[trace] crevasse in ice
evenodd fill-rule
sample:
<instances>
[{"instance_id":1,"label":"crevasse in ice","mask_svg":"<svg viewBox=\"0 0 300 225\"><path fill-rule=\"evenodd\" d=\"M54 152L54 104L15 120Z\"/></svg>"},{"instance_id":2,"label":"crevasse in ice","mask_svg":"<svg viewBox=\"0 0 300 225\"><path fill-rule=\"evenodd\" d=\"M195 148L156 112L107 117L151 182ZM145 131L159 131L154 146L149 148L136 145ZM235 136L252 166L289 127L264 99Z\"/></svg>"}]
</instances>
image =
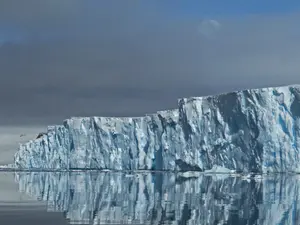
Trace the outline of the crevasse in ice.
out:
<instances>
[{"instance_id":1,"label":"crevasse in ice","mask_svg":"<svg viewBox=\"0 0 300 225\"><path fill-rule=\"evenodd\" d=\"M46 134L21 146L15 156L15 167L21 169L101 169L124 170L190 170L228 172L299 172L300 120L300 85L295 85L278 87L244 90L212 96L185 98L178 100L178 109L162 111L142 117L129 118L99 117L78 117L65 120L63 125L49 126Z\"/></svg>"}]
</instances>

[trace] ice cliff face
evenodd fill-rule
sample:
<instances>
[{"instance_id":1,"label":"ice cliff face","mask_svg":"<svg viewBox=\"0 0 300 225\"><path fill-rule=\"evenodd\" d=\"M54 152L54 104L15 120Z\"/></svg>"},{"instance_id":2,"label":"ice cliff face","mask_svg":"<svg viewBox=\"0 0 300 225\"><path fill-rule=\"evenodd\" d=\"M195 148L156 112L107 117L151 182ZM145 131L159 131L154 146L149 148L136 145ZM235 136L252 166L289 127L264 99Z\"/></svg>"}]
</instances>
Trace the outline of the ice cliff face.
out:
<instances>
[{"instance_id":1,"label":"ice cliff face","mask_svg":"<svg viewBox=\"0 0 300 225\"><path fill-rule=\"evenodd\" d=\"M73 118L64 121L64 125L48 127L48 131L45 135L20 146L19 150L15 156L15 166L20 169L102 169L125 170L181 170L253 172L300 172L299 152L300 140L300 86L295 85L274 88L252 89L213 96L179 99L178 104L178 109L163 111L137 118L107 118L103 117Z\"/></svg>"},{"instance_id":2,"label":"ice cliff face","mask_svg":"<svg viewBox=\"0 0 300 225\"><path fill-rule=\"evenodd\" d=\"M66 218L72 224L149 224L154 225L158 224L221 225L253 224L268 225L272 224L289 225L300 224L299 194L300 188L300 179L296 176L281 176L277 175L251 179L221 175L193 175L166 173L149 173L127 174L123 173L75 172L17 172L16 177L20 191L40 200L46 201L49 211L63 212Z\"/></svg>"}]
</instances>

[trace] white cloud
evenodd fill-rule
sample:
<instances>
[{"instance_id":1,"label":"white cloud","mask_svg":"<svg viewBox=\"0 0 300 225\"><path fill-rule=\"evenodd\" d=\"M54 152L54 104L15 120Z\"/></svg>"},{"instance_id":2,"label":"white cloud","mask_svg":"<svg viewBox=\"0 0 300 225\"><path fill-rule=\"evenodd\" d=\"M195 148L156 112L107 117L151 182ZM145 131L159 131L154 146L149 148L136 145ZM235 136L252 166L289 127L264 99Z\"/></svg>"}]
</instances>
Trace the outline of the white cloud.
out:
<instances>
[{"instance_id":1,"label":"white cloud","mask_svg":"<svg viewBox=\"0 0 300 225\"><path fill-rule=\"evenodd\" d=\"M203 71L201 78L203 82L209 85L217 85L223 87L223 89L236 89L261 86L279 85L300 82L300 64L298 63L300 59L300 31L296 22L300 19L300 15L278 15L274 16L262 15L257 16L244 16L228 18L219 18L218 20L222 25L222 29L219 29L217 35L212 39L201 39L199 44L200 46L197 50L202 52L199 62ZM185 78L192 80L192 77Z\"/></svg>"},{"instance_id":2,"label":"white cloud","mask_svg":"<svg viewBox=\"0 0 300 225\"><path fill-rule=\"evenodd\" d=\"M209 37L213 35L217 32L218 32L221 27L221 25L218 21L210 19L208 20L204 20L200 23L199 27L199 31L201 34L206 36Z\"/></svg>"}]
</instances>

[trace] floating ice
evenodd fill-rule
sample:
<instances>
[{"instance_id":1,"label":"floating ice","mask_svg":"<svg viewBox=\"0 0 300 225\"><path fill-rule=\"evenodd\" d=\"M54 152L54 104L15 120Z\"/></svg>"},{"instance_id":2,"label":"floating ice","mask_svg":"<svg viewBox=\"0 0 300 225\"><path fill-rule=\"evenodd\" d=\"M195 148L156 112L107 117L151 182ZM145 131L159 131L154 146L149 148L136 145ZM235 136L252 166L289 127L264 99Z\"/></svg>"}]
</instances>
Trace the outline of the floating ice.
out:
<instances>
[{"instance_id":1,"label":"floating ice","mask_svg":"<svg viewBox=\"0 0 300 225\"><path fill-rule=\"evenodd\" d=\"M178 109L162 111L142 117L128 118L98 117L78 117L65 120L62 126L49 126L47 133L36 139L21 145L15 156L15 167L22 169L105 169L118 170L172 170L181 171L194 170L201 171L230 172L296 172L300 172L299 154L300 138L300 85L245 90L213 96L186 98L178 100Z\"/></svg>"}]
</instances>

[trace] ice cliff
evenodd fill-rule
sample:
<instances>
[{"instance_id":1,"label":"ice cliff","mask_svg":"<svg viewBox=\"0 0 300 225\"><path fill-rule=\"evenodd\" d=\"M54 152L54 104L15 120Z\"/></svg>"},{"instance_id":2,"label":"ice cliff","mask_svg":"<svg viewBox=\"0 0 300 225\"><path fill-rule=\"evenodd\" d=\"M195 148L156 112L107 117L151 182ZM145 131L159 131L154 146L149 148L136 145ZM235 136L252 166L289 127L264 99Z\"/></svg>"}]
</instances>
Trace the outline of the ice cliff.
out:
<instances>
[{"instance_id":1,"label":"ice cliff","mask_svg":"<svg viewBox=\"0 0 300 225\"><path fill-rule=\"evenodd\" d=\"M277 175L248 179L224 175L197 175L182 173L134 173L130 174L107 172L109 173L90 172L16 172L16 180L19 184L19 191L26 193L35 198L47 202L48 211L63 212L70 224L148 224L154 225L158 224L221 225L254 224L264 225L277 224L296 225L300 224L300 210L299 206L300 182L298 175L292 176L283 176Z\"/></svg>"},{"instance_id":2,"label":"ice cliff","mask_svg":"<svg viewBox=\"0 0 300 225\"><path fill-rule=\"evenodd\" d=\"M55 126L49 126L46 134L21 146L15 156L15 167L21 169L101 169L124 170L188 170L234 172L300 172L299 156L300 136L300 84L280 87L245 90L212 96L185 98L178 100L178 109L162 111L142 117L126 118L90 117L65 119L63 125Z\"/></svg>"}]
</instances>

